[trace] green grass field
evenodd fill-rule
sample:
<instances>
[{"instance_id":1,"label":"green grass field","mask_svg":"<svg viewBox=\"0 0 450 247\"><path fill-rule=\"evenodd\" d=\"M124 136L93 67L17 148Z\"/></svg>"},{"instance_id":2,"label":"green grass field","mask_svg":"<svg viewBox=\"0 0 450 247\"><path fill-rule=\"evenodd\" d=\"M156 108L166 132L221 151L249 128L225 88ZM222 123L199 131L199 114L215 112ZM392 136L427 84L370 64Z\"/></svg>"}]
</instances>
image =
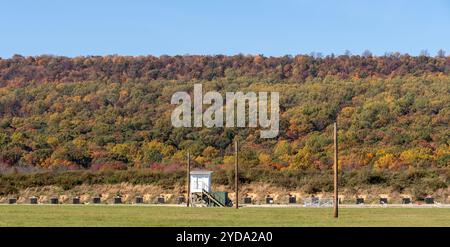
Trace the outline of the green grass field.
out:
<instances>
[{"instance_id":1,"label":"green grass field","mask_svg":"<svg viewBox=\"0 0 450 247\"><path fill-rule=\"evenodd\" d=\"M230 208L190 208L178 207L110 205L0 205L0 226L450 226L450 208L340 208L340 219L333 219L331 208L242 208L238 210Z\"/></svg>"}]
</instances>

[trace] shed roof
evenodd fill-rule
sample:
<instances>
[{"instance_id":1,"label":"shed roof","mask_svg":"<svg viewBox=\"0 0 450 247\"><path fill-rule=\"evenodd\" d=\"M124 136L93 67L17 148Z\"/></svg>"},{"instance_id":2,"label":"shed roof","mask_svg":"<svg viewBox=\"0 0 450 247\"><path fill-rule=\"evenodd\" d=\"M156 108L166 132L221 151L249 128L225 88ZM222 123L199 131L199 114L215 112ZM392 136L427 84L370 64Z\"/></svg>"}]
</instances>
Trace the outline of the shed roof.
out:
<instances>
[{"instance_id":1,"label":"shed roof","mask_svg":"<svg viewBox=\"0 0 450 247\"><path fill-rule=\"evenodd\" d=\"M210 171L204 170L194 170L196 171L191 171L190 174L192 175L197 174L201 174L208 175L214 172Z\"/></svg>"}]
</instances>

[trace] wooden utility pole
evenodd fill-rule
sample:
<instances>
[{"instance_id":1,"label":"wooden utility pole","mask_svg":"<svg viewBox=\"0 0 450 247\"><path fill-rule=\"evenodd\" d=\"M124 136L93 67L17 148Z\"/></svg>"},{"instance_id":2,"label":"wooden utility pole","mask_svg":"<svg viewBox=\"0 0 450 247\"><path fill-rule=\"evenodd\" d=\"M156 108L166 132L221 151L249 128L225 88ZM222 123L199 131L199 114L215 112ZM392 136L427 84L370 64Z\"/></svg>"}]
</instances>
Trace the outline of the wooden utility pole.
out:
<instances>
[{"instance_id":1,"label":"wooden utility pole","mask_svg":"<svg viewBox=\"0 0 450 247\"><path fill-rule=\"evenodd\" d=\"M334 124L334 217L337 218L338 218L338 207L339 203L338 192L338 139L337 120Z\"/></svg>"},{"instance_id":2,"label":"wooden utility pole","mask_svg":"<svg viewBox=\"0 0 450 247\"><path fill-rule=\"evenodd\" d=\"M235 144L235 208L238 209L239 207L238 203L239 201L238 193L239 189L238 178L238 157L239 151L238 142L236 139Z\"/></svg>"},{"instance_id":3,"label":"wooden utility pole","mask_svg":"<svg viewBox=\"0 0 450 247\"><path fill-rule=\"evenodd\" d=\"M188 150L187 159L187 207L191 206L190 205L190 153Z\"/></svg>"}]
</instances>

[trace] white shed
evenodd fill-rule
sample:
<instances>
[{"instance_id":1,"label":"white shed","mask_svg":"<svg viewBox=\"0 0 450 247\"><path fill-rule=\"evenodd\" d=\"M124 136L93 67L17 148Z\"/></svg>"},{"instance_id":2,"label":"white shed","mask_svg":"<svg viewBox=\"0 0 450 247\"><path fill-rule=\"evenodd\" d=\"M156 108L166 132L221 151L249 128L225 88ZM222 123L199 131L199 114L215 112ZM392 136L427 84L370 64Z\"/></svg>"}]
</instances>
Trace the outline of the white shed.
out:
<instances>
[{"instance_id":1,"label":"white shed","mask_svg":"<svg viewBox=\"0 0 450 247\"><path fill-rule=\"evenodd\" d=\"M197 171L191 171L190 174L190 193L197 193L202 192L203 189L207 191L207 192L211 192L211 177L212 171L199 170Z\"/></svg>"}]
</instances>

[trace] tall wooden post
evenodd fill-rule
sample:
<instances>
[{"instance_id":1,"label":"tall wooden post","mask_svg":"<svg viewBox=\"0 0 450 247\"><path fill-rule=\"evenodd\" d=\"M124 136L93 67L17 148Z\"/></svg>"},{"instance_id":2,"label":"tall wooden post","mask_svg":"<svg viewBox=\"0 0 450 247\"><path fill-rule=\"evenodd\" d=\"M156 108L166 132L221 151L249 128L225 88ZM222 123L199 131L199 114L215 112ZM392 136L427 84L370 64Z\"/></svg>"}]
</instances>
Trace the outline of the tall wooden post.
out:
<instances>
[{"instance_id":1,"label":"tall wooden post","mask_svg":"<svg viewBox=\"0 0 450 247\"><path fill-rule=\"evenodd\" d=\"M239 150L238 141L235 141L235 208L238 209L239 207L238 203L239 201L238 190L239 192L238 175L238 158Z\"/></svg>"},{"instance_id":2,"label":"tall wooden post","mask_svg":"<svg viewBox=\"0 0 450 247\"><path fill-rule=\"evenodd\" d=\"M334 217L337 218L338 218L338 208L339 204L338 191L338 145L337 120L334 124Z\"/></svg>"},{"instance_id":3,"label":"tall wooden post","mask_svg":"<svg viewBox=\"0 0 450 247\"><path fill-rule=\"evenodd\" d=\"M190 205L190 153L188 150L187 159L187 207L191 206Z\"/></svg>"}]
</instances>

